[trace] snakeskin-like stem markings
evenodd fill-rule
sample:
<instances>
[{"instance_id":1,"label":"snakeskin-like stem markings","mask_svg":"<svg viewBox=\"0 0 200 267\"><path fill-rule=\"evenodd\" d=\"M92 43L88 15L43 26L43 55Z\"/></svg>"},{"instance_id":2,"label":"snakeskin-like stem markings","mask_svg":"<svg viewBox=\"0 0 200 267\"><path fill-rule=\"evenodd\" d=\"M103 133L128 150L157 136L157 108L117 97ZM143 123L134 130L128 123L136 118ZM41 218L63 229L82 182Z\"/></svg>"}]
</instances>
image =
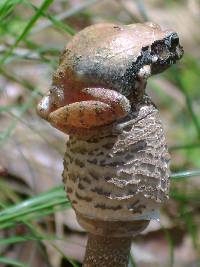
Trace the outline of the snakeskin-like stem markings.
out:
<instances>
[{"instance_id":1,"label":"snakeskin-like stem markings","mask_svg":"<svg viewBox=\"0 0 200 267\"><path fill-rule=\"evenodd\" d=\"M126 119L121 122L121 134L116 135L112 134L105 137L96 137L90 140L81 140L69 137L66 156L64 164L68 171L63 174L65 182L70 189L68 196L72 202L76 200L76 211L81 214L90 218L95 216L100 219L112 220L114 218L122 221L127 219L131 220L135 218L151 219L151 215L167 197L168 191L168 180L169 172L168 167L169 159L162 127L157 109L149 102L144 102L138 108L137 119L133 113L132 118L129 118L128 127L132 127L127 131Z\"/></svg>"},{"instance_id":2,"label":"snakeskin-like stem markings","mask_svg":"<svg viewBox=\"0 0 200 267\"><path fill-rule=\"evenodd\" d=\"M131 238L129 237L124 238L120 238L101 236L95 236L95 237L91 234L90 233L88 240L86 255L87 255L85 260L84 263L84 267L92 267L90 266L97 267L103 266L110 267L126 267L127 265L129 254L129 249L131 242Z\"/></svg>"}]
</instances>

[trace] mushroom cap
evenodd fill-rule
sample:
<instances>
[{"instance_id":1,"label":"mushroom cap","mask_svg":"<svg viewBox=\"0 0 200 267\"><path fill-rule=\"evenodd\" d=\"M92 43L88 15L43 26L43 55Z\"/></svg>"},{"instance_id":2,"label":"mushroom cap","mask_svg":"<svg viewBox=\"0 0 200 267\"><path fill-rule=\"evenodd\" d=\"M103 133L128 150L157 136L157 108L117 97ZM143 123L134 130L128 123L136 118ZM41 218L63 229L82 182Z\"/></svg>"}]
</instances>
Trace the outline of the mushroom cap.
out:
<instances>
[{"instance_id":1,"label":"mushroom cap","mask_svg":"<svg viewBox=\"0 0 200 267\"><path fill-rule=\"evenodd\" d=\"M139 102L144 96L144 92L146 85L147 78L153 74L163 71L183 56L183 50L179 43L179 39L177 33L168 30L164 31L156 24L148 22L142 24L140 23L128 25L117 25L106 23L93 25L84 29L74 36L68 44L61 55L59 65L53 76L53 82L51 88L47 94L38 105L38 114L43 118L49 121L55 127L62 130L67 133L79 135L79 127L75 127L64 129L60 126L59 119L62 120L68 105L85 101L83 90L86 88L98 88L107 90L109 89L121 94L132 101ZM83 133L89 136L91 133ZM55 110L55 114L51 115Z\"/></svg>"},{"instance_id":2,"label":"mushroom cap","mask_svg":"<svg viewBox=\"0 0 200 267\"><path fill-rule=\"evenodd\" d=\"M144 72L145 79L152 74L148 67L155 64L155 58L159 58L158 54L164 52L164 56L168 58L168 62L162 61L158 68L154 68L155 73L160 72L167 68L183 55L182 49L179 43L178 34L168 30L163 30L155 23L148 22L141 24L141 23L126 25L118 25L107 23L97 24L87 27L74 36L68 44L60 58L59 66L54 75L53 82L55 86L63 88L67 95L69 90L75 90L82 87L96 86L108 88L115 90L126 96L130 95L133 91L138 89L135 81L139 75ZM171 46L170 39L172 35L177 37L177 42L171 51ZM153 43L156 47L154 52L151 50ZM148 71L143 69L144 66L147 66ZM156 42L160 42L157 47Z\"/></svg>"}]
</instances>

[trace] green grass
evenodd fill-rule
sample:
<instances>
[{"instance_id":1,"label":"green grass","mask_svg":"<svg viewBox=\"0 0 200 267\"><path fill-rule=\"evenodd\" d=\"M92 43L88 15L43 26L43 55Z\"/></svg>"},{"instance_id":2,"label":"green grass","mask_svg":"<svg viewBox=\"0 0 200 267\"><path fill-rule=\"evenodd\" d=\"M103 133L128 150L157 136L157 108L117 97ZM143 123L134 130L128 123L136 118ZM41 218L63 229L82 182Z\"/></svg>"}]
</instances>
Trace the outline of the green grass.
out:
<instances>
[{"instance_id":1,"label":"green grass","mask_svg":"<svg viewBox=\"0 0 200 267\"><path fill-rule=\"evenodd\" d=\"M15 260L12 260L8 258L4 257L0 257L0 263L5 264L9 264L9 266L25 267L29 267L27 266L29 265L23 264L22 263Z\"/></svg>"},{"instance_id":2,"label":"green grass","mask_svg":"<svg viewBox=\"0 0 200 267\"><path fill-rule=\"evenodd\" d=\"M11 46L1 59L0 64L3 64L7 58L11 55L13 50L18 46L21 41L25 39L32 28L36 22L42 15L45 10L52 4L53 0L44 0L41 6L37 9L35 13L28 22L25 26L23 30L20 34L16 39L13 45L11 45ZM6 10L8 13L7 9L6 7ZM15 3L16 5L16 0Z\"/></svg>"},{"instance_id":3,"label":"green grass","mask_svg":"<svg viewBox=\"0 0 200 267\"><path fill-rule=\"evenodd\" d=\"M43 233L38 232L37 227L31 224L32 221L36 223L40 221L49 215L53 214L57 211L65 210L71 207L70 203L67 198L66 194L62 186L58 186L48 191L8 207L2 201L0 204L3 208L0 212L0 230L6 229L11 227L15 227L18 225L26 225L32 231L28 234L23 236L14 236L0 240L0 244L15 244L20 242L24 242L30 240L40 241L45 240L51 241L60 239L60 237L46 235ZM178 203L180 203L181 211L180 215L183 221L184 220L187 228L191 236L192 236L193 244L196 250L199 251L199 244L196 238L197 225L193 222L191 213L189 217L188 214L185 210L186 205L196 204L200 205L200 191L198 194L194 194L182 193L181 190L171 190L171 198L175 200ZM197 174L189 171L173 174L172 173L171 179L178 182L178 179L189 179L187 178L192 177ZM169 266L173 266L174 259L173 248L173 242L170 238L170 234L164 228L164 232L169 244L170 262ZM132 266L136 266L133 258L131 256L130 261ZM77 266L75 262L67 258L73 266ZM13 264L21 264L14 261ZM2 260L10 260L2 258ZM57 247L56 249L60 251Z\"/></svg>"},{"instance_id":4,"label":"green grass","mask_svg":"<svg viewBox=\"0 0 200 267\"><path fill-rule=\"evenodd\" d=\"M10 207L4 208L0 213L0 230L17 224L18 223L23 223L24 221L37 220L48 215L53 213L58 210L62 210L67 209L71 207L70 203L67 198L66 194L63 188L63 186L59 186L52 189L39 195L35 196L17 204ZM171 197L180 202L188 201L188 202L192 201L196 201L200 204L200 194L182 194L180 190L178 190L171 193ZM178 179L187 179L196 175L199 174L200 170L195 172L196 173L187 171L174 174L171 175L171 180L178 182ZM6 203L0 203L1 206L4 207ZM179 194L183 197L182 199Z\"/></svg>"}]
</instances>

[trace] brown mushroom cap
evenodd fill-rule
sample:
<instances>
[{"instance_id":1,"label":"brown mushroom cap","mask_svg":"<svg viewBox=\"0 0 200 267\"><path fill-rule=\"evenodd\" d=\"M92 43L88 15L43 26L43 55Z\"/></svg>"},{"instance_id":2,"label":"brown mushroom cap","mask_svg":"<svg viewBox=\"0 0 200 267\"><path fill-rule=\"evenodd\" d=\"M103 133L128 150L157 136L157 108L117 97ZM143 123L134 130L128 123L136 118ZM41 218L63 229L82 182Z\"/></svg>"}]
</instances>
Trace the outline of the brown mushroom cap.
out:
<instances>
[{"instance_id":1,"label":"brown mushroom cap","mask_svg":"<svg viewBox=\"0 0 200 267\"><path fill-rule=\"evenodd\" d=\"M183 55L183 51L179 43L178 35L171 31L164 31L156 24L149 22L144 24L118 25L110 24L106 23L93 25L84 29L73 37L64 50L60 58L59 65L53 77L53 83L49 93L44 99L38 107L38 112L41 117L48 120L50 113L61 107L84 100L86 100L81 92L83 88L106 88L117 91L127 97L134 95L139 100L143 97L147 79L151 74L161 72L172 64ZM155 63L157 59L160 63L152 67ZM151 51L154 46L155 52Z\"/></svg>"},{"instance_id":2,"label":"brown mushroom cap","mask_svg":"<svg viewBox=\"0 0 200 267\"><path fill-rule=\"evenodd\" d=\"M142 48L150 46L154 41L161 40L171 33L168 31L162 31L158 25L152 23L124 25L118 25L106 23L96 24L84 29L73 37L71 41L69 42L60 58L59 66L54 75L53 82L56 86L64 88L66 99L70 97L70 91L76 91L79 87L90 86L101 86L106 84L108 88L115 89L121 92L123 86L127 86L126 81L121 82L121 77L132 62L136 61L141 54Z\"/></svg>"}]
</instances>

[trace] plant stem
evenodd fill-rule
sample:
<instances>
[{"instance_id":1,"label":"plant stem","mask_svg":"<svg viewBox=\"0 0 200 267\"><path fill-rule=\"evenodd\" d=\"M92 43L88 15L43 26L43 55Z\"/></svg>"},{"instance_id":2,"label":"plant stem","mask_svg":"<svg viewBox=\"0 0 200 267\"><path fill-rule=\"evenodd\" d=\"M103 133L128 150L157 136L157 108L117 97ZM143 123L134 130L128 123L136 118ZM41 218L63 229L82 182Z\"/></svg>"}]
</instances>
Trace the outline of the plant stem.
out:
<instances>
[{"instance_id":1,"label":"plant stem","mask_svg":"<svg viewBox=\"0 0 200 267\"><path fill-rule=\"evenodd\" d=\"M128 262L131 244L131 237L118 237L104 236L89 234L86 251L85 258L83 265L83 267L97 267L101 266L106 267L126 267L128 266Z\"/></svg>"}]
</instances>

